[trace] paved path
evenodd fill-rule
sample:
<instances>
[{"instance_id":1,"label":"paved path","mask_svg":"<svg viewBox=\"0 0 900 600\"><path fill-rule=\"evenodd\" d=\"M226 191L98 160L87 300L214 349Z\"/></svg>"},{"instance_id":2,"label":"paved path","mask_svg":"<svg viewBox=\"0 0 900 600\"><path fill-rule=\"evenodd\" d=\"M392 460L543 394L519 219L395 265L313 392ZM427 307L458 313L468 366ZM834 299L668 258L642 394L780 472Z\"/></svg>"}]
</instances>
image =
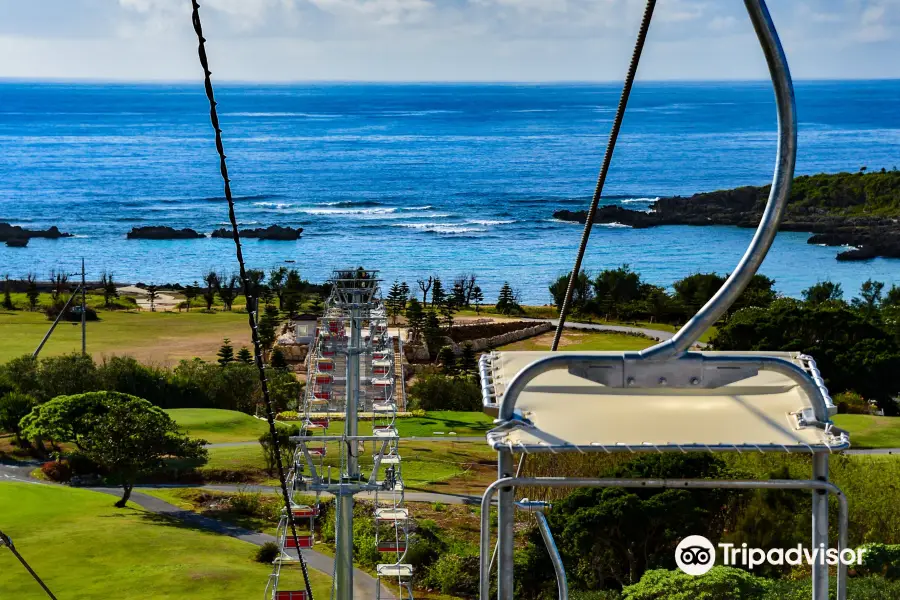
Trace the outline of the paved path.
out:
<instances>
[{"instance_id":1,"label":"paved path","mask_svg":"<svg viewBox=\"0 0 900 600\"><path fill-rule=\"evenodd\" d=\"M153 513L175 518L195 527L231 537L257 545L276 541L274 536L246 529L186 510L149 495L133 490L130 501ZM41 463L34 462L24 465L0 464L0 484L4 481L15 481L49 485L55 484L30 478L29 473ZM354 569L354 598L370 600L374 597L377 580L367 573L358 569ZM303 555L309 567L322 572L331 577L334 566L333 558L312 550L304 550ZM97 487L87 489L119 497L123 494L120 488ZM388 589L382 585L381 598L395 600L396 596ZM165 486L140 486L144 487L167 487Z\"/></svg>"}]
</instances>

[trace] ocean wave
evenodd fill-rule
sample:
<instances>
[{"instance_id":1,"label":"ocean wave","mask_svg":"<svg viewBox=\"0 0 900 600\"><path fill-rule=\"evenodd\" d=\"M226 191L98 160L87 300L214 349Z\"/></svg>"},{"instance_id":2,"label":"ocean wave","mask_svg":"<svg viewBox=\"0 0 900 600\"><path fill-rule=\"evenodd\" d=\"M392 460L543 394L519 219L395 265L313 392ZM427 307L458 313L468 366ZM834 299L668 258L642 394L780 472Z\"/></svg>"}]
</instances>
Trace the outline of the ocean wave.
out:
<instances>
[{"instance_id":1,"label":"ocean wave","mask_svg":"<svg viewBox=\"0 0 900 600\"><path fill-rule=\"evenodd\" d=\"M401 117L406 116L414 117L419 116L427 116L443 114L457 114L461 112L457 110L443 110L435 109L433 110L421 110L399 111L384 111L379 114L386 116L397 116Z\"/></svg>"},{"instance_id":2,"label":"ocean wave","mask_svg":"<svg viewBox=\"0 0 900 600\"><path fill-rule=\"evenodd\" d=\"M339 208L337 207L327 208L305 207L290 212L297 212L305 214L323 216L380 215L392 214L396 212L397 208Z\"/></svg>"},{"instance_id":3,"label":"ocean wave","mask_svg":"<svg viewBox=\"0 0 900 600\"><path fill-rule=\"evenodd\" d=\"M264 208L272 208L276 209L281 210L292 207L294 205L290 203L266 202L254 202L253 206Z\"/></svg>"},{"instance_id":4,"label":"ocean wave","mask_svg":"<svg viewBox=\"0 0 900 600\"><path fill-rule=\"evenodd\" d=\"M651 198L647 197L645 198L629 198L623 199L620 201L624 204L637 203L652 203L657 201L661 198L657 197Z\"/></svg>"},{"instance_id":5,"label":"ocean wave","mask_svg":"<svg viewBox=\"0 0 900 600\"><path fill-rule=\"evenodd\" d=\"M480 225L484 226L501 225L512 224L518 222L518 221L514 219L508 220L470 220L465 223L469 224Z\"/></svg>"},{"instance_id":6,"label":"ocean wave","mask_svg":"<svg viewBox=\"0 0 900 600\"><path fill-rule=\"evenodd\" d=\"M284 198L284 196L280 194L259 194L257 195L237 196L233 196L233 200L238 201L266 200ZM221 197L207 197L202 199L203 201L216 202L224 201L227 199L223 196Z\"/></svg>"},{"instance_id":7,"label":"ocean wave","mask_svg":"<svg viewBox=\"0 0 900 600\"><path fill-rule=\"evenodd\" d=\"M352 200L348 201L340 201L323 203L324 206L343 207L351 207L355 206L362 207L368 207L381 206L383 203L373 200Z\"/></svg>"},{"instance_id":8,"label":"ocean wave","mask_svg":"<svg viewBox=\"0 0 900 600\"><path fill-rule=\"evenodd\" d=\"M628 225L616 222L609 223L596 223L594 224L602 227L613 228L627 228L631 229L632 227Z\"/></svg>"},{"instance_id":9,"label":"ocean wave","mask_svg":"<svg viewBox=\"0 0 900 600\"><path fill-rule=\"evenodd\" d=\"M468 227L464 224L448 224L429 222L427 223L403 223L393 224L393 226L414 229L425 233L448 234L455 234L476 233L488 231L486 229L475 227Z\"/></svg>"},{"instance_id":10,"label":"ocean wave","mask_svg":"<svg viewBox=\"0 0 900 600\"><path fill-rule=\"evenodd\" d=\"M345 116L338 114L316 113L294 112L232 112L228 113L222 113L222 116L256 118L287 118L296 117L314 119L336 119Z\"/></svg>"},{"instance_id":11,"label":"ocean wave","mask_svg":"<svg viewBox=\"0 0 900 600\"><path fill-rule=\"evenodd\" d=\"M402 207L401 206L400 210L405 211L417 211L432 210L434 207L431 205L422 205L424 206Z\"/></svg>"}]
</instances>

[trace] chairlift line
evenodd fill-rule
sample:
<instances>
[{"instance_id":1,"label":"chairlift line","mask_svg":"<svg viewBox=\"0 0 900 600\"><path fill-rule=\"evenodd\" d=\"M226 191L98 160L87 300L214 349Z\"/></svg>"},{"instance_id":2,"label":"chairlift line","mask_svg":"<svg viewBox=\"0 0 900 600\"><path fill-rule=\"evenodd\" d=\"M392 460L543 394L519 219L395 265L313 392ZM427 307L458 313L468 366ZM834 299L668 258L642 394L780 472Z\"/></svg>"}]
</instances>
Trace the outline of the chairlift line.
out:
<instances>
[{"instance_id":1,"label":"chairlift line","mask_svg":"<svg viewBox=\"0 0 900 600\"><path fill-rule=\"evenodd\" d=\"M280 451L278 437L271 400L268 388L260 341L256 323L256 312L258 308L258 299L251 296L250 292L252 288L246 272L235 209L229 177L214 93L202 29L198 0L192 0L192 22L198 41L198 54L200 63L204 73L204 85L210 108L210 121L215 133L215 144L219 156L220 172L223 181L236 255L239 267L239 273L245 297L255 361L259 374L260 385L266 412L266 416L273 445L284 504L284 515L285 527L281 539L283 548L288 529L295 546L297 561L300 565L305 585L305 600L314 600L307 566L300 549L301 545L296 526ZM273 592L272 600L286 600L287 596L278 594L276 588ZM276 558L276 569L280 569L281 562ZM293 593L289 596L294 600Z\"/></svg>"}]
</instances>

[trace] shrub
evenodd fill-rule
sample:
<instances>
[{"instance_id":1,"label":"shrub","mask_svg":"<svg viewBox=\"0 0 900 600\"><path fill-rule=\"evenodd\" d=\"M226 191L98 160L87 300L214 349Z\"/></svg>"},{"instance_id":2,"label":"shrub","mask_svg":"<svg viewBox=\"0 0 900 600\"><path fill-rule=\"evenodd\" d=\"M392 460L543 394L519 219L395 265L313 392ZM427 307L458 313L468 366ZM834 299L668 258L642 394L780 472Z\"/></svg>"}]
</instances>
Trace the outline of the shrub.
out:
<instances>
[{"instance_id":1,"label":"shrub","mask_svg":"<svg viewBox=\"0 0 900 600\"><path fill-rule=\"evenodd\" d=\"M284 411L276 414L276 419L280 421L296 421L300 420L300 416L298 412L294 411Z\"/></svg>"},{"instance_id":2,"label":"shrub","mask_svg":"<svg viewBox=\"0 0 900 600\"><path fill-rule=\"evenodd\" d=\"M866 551L863 556L862 565L856 567L856 573L859 575L879 575L891 580L900 579L900 545L892 545L876 543L863 545Z\"/></svg>"},{"instance_id":3,"label":"shrub","mask_svg":"<svg viewBox=\"0 0 900 600\"><path fill-rule=\"evenodd\" d=\"M481 410L481 390L474 377L454 377L437 374L420 377L408 390L412 408L428 411L437 410L476 411Z\"/></svg>"},{"instance_id":4,"label":"shrub","mask_svg":"<svg viewBox=\"0 0 900 600\"><path fill-rule=\"evenodd\" d=\"M88 457L79 452L73 452L66 458L71 469L72 475L82 476L84 475L103 474L103 469Z\"/></svg>"},{"instance_id":5,"label":"shrub","mask_svg":"<svg viewBox=\"0 0 900 600\"><path fill-rule=\"evenodd\" d=\"M256 562L270 564L280 555L280 547L274 542L266 542L261 546L260 546L256 552L255 557Z\"/></svg>"},{"instance_id":6,"label":"shrub","mask_svg":"<svg viewBox=\"0 0 900 600\"><path fill-rule=\"evenodd\" d=\"M72 471L68 463L64 461L50 461L45 463L41 466L41 470L45 477L50 480L56 482L67 482L71 479Z\"/></svg>"},{"instance_id":7,"label":"shrub","mask_svg":"<svg viewBox=\"0 0 900 600\"><path fill-rule=\"evenodd\" d=\"M474 597L478 596L479 578L479 556L468 555L462 556L454 553L448 552L443 554L430 566L428 580L429 584L437 588L444 594L468 597Z\"/></svg>"},{"instance_id":8,"label":"shrub","mask_svg":"<svg viewBox=\"0 0 900 600\"><path fill-rule=\"evenodd\" d=\"M231 510L237 514L247 516L256 516L261 514L262 500L262 495L258 492L248 492L241 490L229 498L229 505Z\"/></svg>"},{"instance_id":9,"label":"shrub","mask_svg":"<svg viewBox=\"0 0 900 600\"><path fill-rule=\"evenodd\" d=\"M290 465L292 460L294 446L288 438L299 435L300 429L296 423L284 425L278 425L276 429L278 445L283 465ZM275 446L270 432L266 432L259 437L259 441L268 473L273 474L277 467L277 461L275 451Z\"/></svg>"},{"instance_id":10,"label":"shrub","mask_svg":"<svg viewBox=\"0 0 900 600\"><path fill-rule=\"evenodd\" d=\"M834 401L837 406L840 413L855 414L870 414L870 404L859 394L852 391L837 393L834 398Z\"/></svg>"},{"instance_id":11,"label":"shrub","mask_svg":"<svg viewBox=\"0 0 900 600\"><path fill-rule=\"evenodd\" d=\"M761 600L770 585L767 580L754 576L743 570L730 567L718 566L701 576L692 576L677 570L651 570L646 572L638 583L622 588L622 600Z\"/></svg>"}]
</instances>

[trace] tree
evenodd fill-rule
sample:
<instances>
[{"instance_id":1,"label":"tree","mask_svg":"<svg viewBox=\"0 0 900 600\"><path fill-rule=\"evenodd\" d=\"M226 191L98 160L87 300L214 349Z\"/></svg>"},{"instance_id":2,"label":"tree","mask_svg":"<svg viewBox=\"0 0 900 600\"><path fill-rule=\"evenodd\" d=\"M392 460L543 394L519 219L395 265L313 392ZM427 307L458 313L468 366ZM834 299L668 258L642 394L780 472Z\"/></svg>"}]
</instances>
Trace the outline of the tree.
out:
<instances>
[{"instance_id":1,"label":"tree","mask_svg":"<svg viewBox=\"0 0 900 600\"><path fill-rule=\"evenodd\" d=\"M425 314L425 319L423 327L423 333L427 347L431 356L437 356L437 349L443 345L443 340L444 336L440 326L440 322L437 313L432 309Z\"/></svg>"},{"instance_id":2,"label":"tree","mask_svg":"<svg viewBox=\"0 0 900 600\"><path fill-rule=\"evenodd\" d=\"M238 276L233 273L231 276L219 275L218 280L219 284L217 288L217 292L223 304L226 311L231 311L233 303L236 297L240 280Z\"/></svg>"},{"instance_id":3,"label":"tree","mask_svg":"<svg viewBox=\"0 0 900 600\"><path fill-rule=\"evenodd\" d=\"M615 269L602 270L594 281L594 293L603 313L619 316L627 304L632 303L640 299L641 295L642 284L639 273L632 271L627 263Z\"/></svg>"},{"instance_id":4,"label":"tree","mask_svg":"<svg viewBox=\"0 0 900 600\"><path fill-rule=\"evenodd\" d=\"M268 289L265 283L265 271L250 269L246 271L246 280L247 288L245 292L250 297L246 299L246 310L254 310L253 306L258 304L258 300L263 297Z\"/></svg>"},{"instance_id":5,"label":"tree","mask_svg":"<svg viewBox=\"0 0 900 600\"><path fill-rule=\"evenodd\" d=\"M14 434L18 445L22 447L23 443L21 432L20 421L37 405L37 401L33 396L16 391L8 391L7 393L0 395L0 429Z\"/></svg>"},{"instance_id":6,"label":"tree","mask_svg":"<svg viewBox=\"0 0 900 600\"><path fill-rule=\"evenodd\" d=\"M114 300L119 298L119 294L114 281L113 274L105 271L101 275L100 282L104 299L104 306L108 308L112 306Z\"/></svg>"},{"instance_id":7,"label":"tree","mask_svg":"<svg viewBox=\"0 0 900 600\"><path fill-rule=\"evenodd\" d=\"M284 296L284 288L288 275L288 271L286 267L282 266L271 270L268 282L268 286L278 300L278 304L280 309L284 310L283 300Z\"/></svg>"},{"instance_id":8,"label":"tree","mask_svg":"<svg viewBox=\"0 0 900 600\"><path fill-rule=\"evenodd\" d=\"M694 314L713 296L724 283L725 278L715 273L695 273L672 284L675 290L675 299L685 308L686 316Z\"/></svg>"},{"instance_id":9,"label":"tree","mask_svg":"<svg viewBox=\"0 0 900 600\"><path fill-rule=\"evenodd\" d=\"M900 307L900 286L892 285L892 286L885 295L882 301L882 307Z\"/></svg>"},{"instance_id":10,"label":"tree","mask_svg":"<svg viewBox=\"0 0 900 600\"><path fill-rule=\"evenodd\" d=\"M418 279L417 282L418 286L423 293L423 297L422 304L424 308L428 306L427 299L428 293L432 286L434 280L433 276L429 276L428 280Z\"/></svg>"},{"instance_id":11,"label":"tree","mask_svg":"<svg viewBox=\"0 0 900 600\"><path fill-rule=\"evenodd\" d=\"M279 311L274 305L266 305L264 313L261 317L258 317L258 334L261 345L264 351L270 349L274 344L277 337L276 329L278 322L278 317Z\"/></svg>"},{"instance_id":12,"label":"tree","mask_svg":"<svg viewBox=\"0 0 900 600\"><path fill-rule=\"evenodd\" d=\"M183 294L185 298L186 306L189 312L191 308L192 302L201 292L200 287L197 281L194 281L192 285L190 284L183 289Z\"/></svg>"},{"instance_id":13,"label":"tree","mask_svg":"<svg viewBox=\"0 0 900 600\"><path fill-rule=\"evenodd\" d=\"M246 346L242 346L237 355L237 361L246 364L253 364L253 355Z\"/></svg>"},{"instance_id":14,"label":"tree","mask_svg":"<svg viewBox=\"0 0 900 600\"><path fill-rule=\"evenodd\" d=\"M458 309L458 305L453 297L445 299L438 307L440 314L443 318L445 330L449 331L453 326L454 320L453 316Z\"/></svg>"},{"instance_id":15,"label":"tree","mask_svg":"<svg viewBox=\"0 0 900 600\"><path fill-rule=\"evenodd\" d=\"M312 304L309 309L315 314L321 314L323 306L323 298L317 293L313 298Z\"/></svg>"},{"instance_id":16,"label":"tree","mask_svg":"<svg viewBox=\"0 0 900 600\"><path fill-rule=\"evenodd\" d=\"M399 282L395 280L392 285L384 302L386 308L389 316L393 318L393 324L397 325L397 319L403 309L405 302Z\"/></svg>"},{"instance_id":17,"label":"tree","mask_svg":"<svg viewBox=\"0 0 900 600\"><path fill-rule=\"evenodd\" d=\"M11 298L11 289L10 278L8 274L5 276L4 289L4 298L2 303L2 307L6 310L11 311L15 309L14 305Z\"/></svg>"},{"instance_id":18,"label":"tree","mask_svg":"<svg viewBox=\"0 0 900 600\"><path fill-rule=\"evenodd\" d=\"M400 285L400 290L402 301L401 311L405 311L410 295L410 288L405 280Z\"/></svg>"},{"instance_id":19,"label":"tree","mask_svg":"<svg viewBox=\"0 0 900 600\"><path fill-rule=\"evenodd\" d=\"M57 272L55 269L50 271L50 280L52 287L51 293L54 304L60 303L63 291L66 289L68 280L68 274L60 272Z\"/></svg>"},{"instance_id":20,"label":"tree","mask_svg":"<svg viewBox=\"0 0 900 600\"><path fill-rule=\"evenodd\" d=\"M217 353L218 358L217 361L223 367L235 360L233 347L230 343L229 338L224 338L223 343Z\"/></svg>"},{"instance_id":21,"label":"tree","mask_svg":"<svg viewBox=\"0 0 900 600\"><path fill-rule=\"evenodd\" d=\"M463 344L462 351L458 364L459 370L463 375L476 375L478 370L477 356L472 343L468 341Z\"/></svg>"},{"instance_id":22,"label":"tree","mask_svg":"<svg viewBox=\"0 0 900 600\"><path fill-rule=\"evenodd\" d=\"M275 369L284 370L290 369L283 351L277 347L272 351L270 362L271 366Z\"/></svg>"},{"instance_id":23,"label":"tree","mask_svg":"<svg viewBox=\"0 0 900 600\"><path fill-rule=\"evenodd\" d=\"M35 311L38 305L39 293L36 281L36 274L28 274L26 278L27 282L26 297L27 295L30 310Z\"/></svg>"},{"instance_id":24,"label":"tree","mask_svg":"<svg viewBox=\"0 0 900 600\"><path fill-rule=\"evenodd\" d=\"M484 294L479 286L475 286L473 290L471 300L475 306L476 314L479 314L481 305L484 303Z\"/></svg>"},{"instance_id":25,"label":"tree","mask_svg":"<svg viewBox=\"0 0 900 600\"><path fill-rule=\"evenodd\" d=\"M202 294L204 300L206 304L206 310L210 312L215 301L216 292L220 284L219 276L214 271L210 271L204 278L206 285Z\"/></svg>"},{"instance_id":26,"label":"tree","mask_svg":"<svg viewBox=\"0 0 900 600\"><path fill-rule=\"evenodd\" d=\"M293 317L297 312L302 304L302 295L304 284L299 272L295 269L290 269L287 274L282 294L283 298L283 304L278 307Z\"/></svg>"},{"instance_id":27,"label":"tree","mask_svg":"<svg viewBox=\"0 0 900 600\"><path fill-rule=\"evenodd\" d=\"M521 308L516 300L516 295L512 288L508 282L504 282L499 293L498 300L496 306L497 311L504 315L508 315L521 312Z\"/></svg>"},{"instance_id":28,"label":"tree","mask_svg":"<svg viewBox=\"0 0 900 600\"><path fill-rule=\"evenodd\" d=\"M158 291L158 287L155 285L148 285L146 289L148 297L150 304L150 308L151 312L155 312L155 302L159 296Z\"/></svg>"},{"instance_id":29,"label":"tree","mask_svg":"<svg viewBox=\"0 0 900 600\"><path fill-rule=\"evenodd\" d=\"M464 276L456 279L451 290L450 301L456 306L461 308L468 305L467 302L467 289L466 285L467 281Z\"/></svg>"},{"instance_id":30,"label":"tree","mask_svg":"<svg viewBox=\"0 0 900 600\"><path fill-rule=\"evenodd\" d=\"M586 272L582 270L576 279L574 285L571 308L577 311L584 311L593 298L594 294L590 277ZM556 307L561 308L566 295L570 277L570 273L559 277L555 282L550 285L549 290L553 299L553 303Z\"/></svg>"},{"instance_id":31,"label":"tree","mask_svg":"<svg viewBox=\"0 0 900 600\"><path fill-rule=\"evenodd\" d=\"M114 504L120 508L125 507L137 478L141 475L162 467L166 457L202 460L208 455L202 439L190 439L180 432L175 422L160 408L141 398L114 392L93 392L71 396L61 396L33 409L22 421L23 433L30 437L40 437L62 442L73 442L83 454L118 480L123 489L123 497Z\"/></svg>"},{"instance_id":32,"label":"tree","mask_svg":"<svg viewBox=\"0 0 900 600\"><path fill-rule=\"evenodd\" d=\"M444 375L451 376L456 376L458 372L456 357L451 347L447 346L443 346L438 355L438 361L441 366L441 371Z\"/></svg>"},{"instance_id":33,"label":"tree","mask_svg":"<svg viewBox=\"0 0 900 600\"><path fill-rule=\"evenodd\" d=\"M423 329L425 324L425 314L421 304L420 304L416 298L410 298L406 311L407 324L410 330L411 338L414 341L418 340L419 336Z\"/></svg>"},{"instance_id":34,"label":"tree","mask_svg":"<svg viewBox=\"0 0 900 600\"><path fill-rule=\"evenodd\" d=\"M881 303L882 297L882 293L885 283L869 279L861 285L860 292L861 298L853 298L852 305L863 313L867 318L871 318Z\"/></svg>"},{"instance_id":35,"label":"tree","mask_svg":"<svg viewBox=\"0 0 900 600\"><path fill-rule=\"evenodd\" d=\"M447 295L444 289L440 278L434 276L432 287L432 298L431 305L436 308L441 306L447 299Z\"/></svg>"},{"instance_id":36,"label":"tree","mask_svg":"<svg viewBox=\"0 0 900 600\"><path fill-rule=\"evenodd\" d=\"M826 280L827 281L817 283L801 292L802 299L809 304L815 306L827 303L840 302L843 298L843 291L840 283L836 283Z\"/></svg>"}]
</instances>

